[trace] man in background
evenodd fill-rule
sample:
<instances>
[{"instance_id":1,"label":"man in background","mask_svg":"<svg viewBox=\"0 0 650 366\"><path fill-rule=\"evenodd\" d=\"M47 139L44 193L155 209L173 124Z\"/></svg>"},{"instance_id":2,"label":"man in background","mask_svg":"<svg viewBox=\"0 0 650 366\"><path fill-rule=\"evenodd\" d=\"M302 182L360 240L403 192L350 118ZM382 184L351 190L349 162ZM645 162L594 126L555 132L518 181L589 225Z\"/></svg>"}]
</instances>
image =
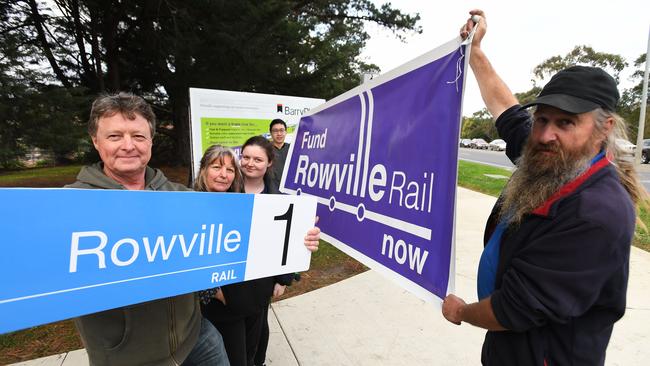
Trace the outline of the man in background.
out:
<instances>
[{"instance_id":1,"label":"man in background","mask_svg":"<svg viewBox=\"0 0 650 366\"><path fill-rule=\"evenodd\" d=\"M275 119L270 122L269 130L271 134L272 143L274 147L275 157L272 167L273 175L273 183L279 188L282 176L282 174L290 145L285 142L287 131L287 124L281 119Z\"/></svg>"}]
</instances>

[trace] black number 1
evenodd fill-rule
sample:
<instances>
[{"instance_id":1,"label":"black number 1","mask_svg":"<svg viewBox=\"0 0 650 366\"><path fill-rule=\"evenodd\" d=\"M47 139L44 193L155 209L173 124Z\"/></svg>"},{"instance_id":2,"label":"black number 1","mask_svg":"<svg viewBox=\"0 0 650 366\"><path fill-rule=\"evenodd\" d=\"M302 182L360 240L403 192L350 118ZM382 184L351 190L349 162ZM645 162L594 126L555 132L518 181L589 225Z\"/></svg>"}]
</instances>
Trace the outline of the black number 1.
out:
<instances>
[{"instance_id":1,"label":"black number 1","mask_svg":"<svg viewBox=\"0 0 650 366\"><path fill-rule=\"evenodd\" d=\"M292 217L293 211L293 204L290 204L288 210L284 214L274 217L274 221L279 221L286 220L287 222L286 226L284 242L284 246L282 260L282 266L286 265L288 247L290 234Z\"/></svg>"}]
</instances>

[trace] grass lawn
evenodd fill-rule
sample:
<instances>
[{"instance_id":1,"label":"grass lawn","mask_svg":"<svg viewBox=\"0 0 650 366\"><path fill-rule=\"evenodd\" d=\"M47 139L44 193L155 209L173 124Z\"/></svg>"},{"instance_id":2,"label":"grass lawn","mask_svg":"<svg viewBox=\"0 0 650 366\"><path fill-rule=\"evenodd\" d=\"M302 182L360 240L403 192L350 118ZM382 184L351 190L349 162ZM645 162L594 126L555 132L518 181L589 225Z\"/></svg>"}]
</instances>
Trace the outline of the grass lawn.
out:
<instances>
[{"instance_id":1,"label":"grass lawn","mask_svg":"<svg viewBox=\"0 0 650 366\"><path fill-rule=\"evenodd\" d=\"M638 227L637 227L633 244L635 246L646 251L650 252L650 214L647 209L642 209L640 216L641 221L646 225L647 230L644 230Z\"/></svg>"},{"instance_id":2,"label":"grass lawn","mask_svg":"<svg viewBox=\"0 0 650 366\"><path fill-rule=\"evenodd\" d=\"M83 347L71 320L66 320L0 336L0 364L13 363L73 350ZM302 280L290 286L280 300L326 286L367 270L365 266L345 254L330 244L321 241L320 248L312 257L311 270L301 273ZM42 168L21 171L0 173L0 187L58 187L73 182L81 166L66 166L68 167ZM494 196L498 195L507 181L504 177L509 177L511 173L505 169L464 161L459 161L458 186ZM171 180L183 183L187 176L187 168L161 168ZM637 229L634 245L650 252L650 233ZM650 212L642 211L641 219L650 229Z\"/></svg>"},{"instance_id":3,"label":"grass lawn","mask_svg":"<svg viewBox=\"0 0 650 366\"><path fill-rule=\"evenodd\" d=\"M508 179L500 179L495 176L510 177L511 173L509 170L482 164L481 164L459 160L458 179L458 186L459 186L497 197L498 196Z\"/></svg>"},{"instance_id":4,"label":"grass lawn","mask_svg":"<svg viewBox=\"0 0 650 366\"><path fill-rule=\"evenodd\" d=\"M74 182L77 174L82 166L80 165L72 165L70 166L40 168L28 169L13 171L0 172L0 187L59 187Z\"/></svg>"}]
</instances>

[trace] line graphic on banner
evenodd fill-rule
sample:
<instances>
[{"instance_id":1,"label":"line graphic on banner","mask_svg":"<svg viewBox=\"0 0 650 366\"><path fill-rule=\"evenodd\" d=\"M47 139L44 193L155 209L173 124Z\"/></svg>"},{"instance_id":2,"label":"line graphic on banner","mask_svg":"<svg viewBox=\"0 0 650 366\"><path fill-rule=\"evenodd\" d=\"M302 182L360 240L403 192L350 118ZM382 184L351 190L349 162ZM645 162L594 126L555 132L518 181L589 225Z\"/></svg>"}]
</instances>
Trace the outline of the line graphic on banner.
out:
<instances>
[{"instance_id":1,"label":"line graphic on banner","mask_svg":"<svg viewBox=\"0 0 650 366\"><path fill-rule=\"evenodd\" d=\"M8 303L43 297L64 293L67 293L81 290L123 283L167 276L212 268L228 266L245 263L247 261L235 262L201 267L158 274L128 279L90 285L67 289L58 290L45 293L37 294L10 299L0 300L0 304Z\"/></svg>"},{"instance_id":2,"label":"line graphic on banner","mask_svg":"<svg viewBox=\"0 0 650 366\"><path fill-rule=\"evenodd\" d=\"M363 175L361 181L361 191L360 196L365 197L367 179L370 153L370 143L372 136L374 100L371 89L359 94L361 110L359 141L355 165L356 167L353 189L354 195L358 195L359 175L363 166ZM368 219L414 235L427 240L431 240L431 230L427 228L403 220L366 209L365 205L361 204L356 207L336 200L334 196L330 196L329 199L310 194L309 196L317 197L318 202L326 206L332 211L337 209L356 216L357 220L360 222L367 218ZM285 189L288 193L297 194L306 194L299 190Z\"/></svg>"},{"instance_id":3,"label":"line graphic on banner","mask_svg":"<svg viewBox=\"0 0 650 366\"><path fill-rule=\"evenodd\" d=\"M373 120L373 116L374 104L371 90L367 90L364 94L368 97L368 123L365 147L364 164L364 169L362 185L362 197L365 197L365 193L367 178L368 167L369 163L370 149L370 143L372 134Z\"/></svg>"},{"instance_id":4,"label":"line graphic on banner","mask_svg":"<svg viewBox=\"0 0 650 366\"><path fill-rule=\"evenodd\" d=\"M361 160L362 152L364 141L365 124L366 112L366 107L364 98L362 94L359 95L361 104L361 108L360 129L359 142L357 151L356 168L354 190L355 194L357 194L359 174L361 169ZM364 192L364 188L362 186L362 192Z\"/></svg>"},{"instance_id":5,"label":"line graphic on banner","mask_svg":"<svg viewBox=\"0 0 650 366\"><path fill-rule=\"evenodd\" d=\"M425 239L430 240L431 236L431 230L427 228L420 226L392 217L366 210L364 205L354 206L337 201L333 196L328 199L305 193L299 189L295 191L290 190L286 190L293 194L304 196L315 197L318 203L328 207L331 212L337 209L355 216L359 222L363 221L365 218L380 223ZM360 216L360 212L364 212L363 216Z\"/></svg>"}]
</instances>

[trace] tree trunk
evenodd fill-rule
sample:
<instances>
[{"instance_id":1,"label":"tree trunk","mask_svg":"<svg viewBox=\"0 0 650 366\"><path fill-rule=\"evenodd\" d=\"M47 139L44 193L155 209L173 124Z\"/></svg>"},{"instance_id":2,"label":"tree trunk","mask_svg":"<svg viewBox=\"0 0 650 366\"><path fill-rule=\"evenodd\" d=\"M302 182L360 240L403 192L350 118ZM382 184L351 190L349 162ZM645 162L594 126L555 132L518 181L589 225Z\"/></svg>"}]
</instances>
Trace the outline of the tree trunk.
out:
<instances>
[{"instance_id":1,"label":"tree trunk","mask_svg":"<svg viewBox=\"0 0 650 366\"><path fill-rule=\"evenodd\" d=\"M175 149L176 163L185 166L190 166L191 162L190 152L191 150L189 112L189 93L187 88L183 87L178 87L168 91L172 108L175 134L176 138Z\"/></svg>"},{"instance_id":2,"label":"tree trunk","mask_svg":"<svg viewBox=\"0 0 650 366\"><path fill-rule=\"evenodd\" d=\"M79 57L82 69L81 76L87 86L94 92L98 92L98 85L94 71L91 67L88 54L86 52L85 36L84 25L82 24L80 12L80 6L78 0L70 0L70 10L74 25L73 32L74 36L79 52Z\"/></svg>"},{"instance_id":3,"label":"tree trunk","mask_svg":"<svg viewBox=\"0 0 650 366\"><path fill-rule=\"evenodd\" d=\"M54 56L46 36L44 27L46 26L38 8L37 2L34 0L29 0L30 14L35 27L37 31L37 39L50 65L58 80L67 88L71 88L72 84L59 66Z\"/></svg>"},{"instance_id":4,"label":"tree trunk","mask_svg":"<svg viewBox=\"0 0 650 366\"><path fill-rule=\"evenodd\" d=\"M107 84L105 87L111 92L116 92L120 91L121 85L119 66L119 54L117 40L117 27L119 20L119 5L116 9L112 6L112 2L106 2L103 9L104 15L102 32L103 36L102 38L106 52L107 80Z\"/></svg>"}]
</instances>

